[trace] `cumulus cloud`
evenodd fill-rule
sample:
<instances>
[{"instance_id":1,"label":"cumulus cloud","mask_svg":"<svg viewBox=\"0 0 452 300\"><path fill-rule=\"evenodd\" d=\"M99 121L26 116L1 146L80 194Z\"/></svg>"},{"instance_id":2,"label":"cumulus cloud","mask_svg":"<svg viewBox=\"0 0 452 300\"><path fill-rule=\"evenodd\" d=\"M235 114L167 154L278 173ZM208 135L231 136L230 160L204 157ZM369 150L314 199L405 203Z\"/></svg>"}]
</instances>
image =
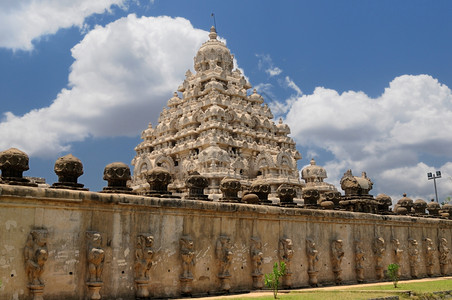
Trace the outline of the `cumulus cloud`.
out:
<instances>
[{"instance_id":1,"label":"cumulus cloud","mask_svg":"<svg viewBox=\"0 0 452 300\"><path fill-rule=\"evenodd\" d=\"M193 67L193 58L201 44L207 39L208 35L206 31L195 29L188 20L181 18L159 17L144 17L138 18L133 14L104 26L98 26L87 34L82 41L71 50L75 61L71 67L68 88L64 88L49 107L33 110L22 116L16 116L11 113L6 113L0 125L0 149L18 147L30 155L49 156L68 149L71 142L80 141L89 136L97 137L131 135L135 135L145 128L148 121L156 119L162 108L183 80L185 71Z\"/></svg>"},{"instance_id":2,"label":"cumulus cloud","mask_svg":"<svg viewBox=\"0 0 452 300\"><path fill-rule=\"evenodd\" d=\"M448 161L452 159L452 141L451 137L452 127L452 94L449 88L428 75L404 75L394 79L379 98L372 98L362 92L350 91L339 94L337 91L321 87L316 88L312 95L303 95L290 104L286 119L292 130L292 134L298 145L304 145L311 149L320 149L329 151L334 158L325 165L332 181L337 184L344 171L350 167L358 176L364 170L375 182L375 192L383 192L400 196L404 191L414 197L430 197L434 194L432 184L426 177L427 172L442 169L445 178L452 175L451 165ZM440 193L443 197L452 194L452 180L442 180ZM441 162L433 165L433 161Z\"/></svg>"},{"instance_id":3,"label":"cumulus cloud","mask_svg":"<svg viewBox=\"0 0 452 300\"><path fill-rule=\"evenodd\" d=\"M266 54L256 54L256 57L258 57L258 66L259 70L263 70L271 77L279 75L282 73L282 70L278 67L274 65L270 55Z\"/></svg>"},{"instance_id":4,"label":"cumulus cloud","mask_svg":"<svg viewBox=\"0 0 452 300\"><path fill-rule=\"evenodd\" d=\"M105 0L101 1L83 0L67 0L63 1L43 0L38 1L30 0L22 0L18 1L0 1L0 47L9 48L15 50L32 50L33 46L32 41L46 35L55 33L62 28L69 28L73 26L83 27L85 18L96 13L103 13L108 10L114 5L119 6L123 6L127 0Z\"/></svg>"}]
</instances>

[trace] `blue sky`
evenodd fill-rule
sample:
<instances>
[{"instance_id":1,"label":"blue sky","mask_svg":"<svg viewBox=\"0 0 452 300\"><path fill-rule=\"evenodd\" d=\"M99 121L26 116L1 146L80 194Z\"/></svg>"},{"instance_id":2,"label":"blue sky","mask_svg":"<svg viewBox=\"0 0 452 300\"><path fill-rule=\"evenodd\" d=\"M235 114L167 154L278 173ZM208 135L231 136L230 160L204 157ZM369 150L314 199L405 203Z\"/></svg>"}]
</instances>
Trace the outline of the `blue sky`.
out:
<instances>
[{"instance_id":1,"label":"blue sky","mask_svg":"<svg viewBox=\"0 0 452 300\"><path fill-rule=\"evenodd\" d=\"M440 200L452 195L452 98L450 88L452 84L452 1L442 1L149 1L114 0L102 1L78 0L56 2L23 0L0 3L0 150L17 147L30 155L30 170L24 175L44 177L50 185L57 180L52 168L57 157L70 153L80 158L84 164L85 174L78 180L92 190L100 190L107 184L102 179L103 166L114 161L130 163L141 132L149 122L156 124L159 113L182 81L186 70L193 69L193 58L212 24L211 12L215 12L218 35L223 38L251 83L263 96L277 118L282 117L289 125L303 159L297 164L301 170L313 157L328 170L328 181L337 185L343 173L350 167L357 176L364 170L374 182L373 194L387 193L397 200L404 192L413 198L431 199L434 194L433 183L427 180L426 172L441 170L444 177L437 182Z\"/></svg>"}]
</instances>

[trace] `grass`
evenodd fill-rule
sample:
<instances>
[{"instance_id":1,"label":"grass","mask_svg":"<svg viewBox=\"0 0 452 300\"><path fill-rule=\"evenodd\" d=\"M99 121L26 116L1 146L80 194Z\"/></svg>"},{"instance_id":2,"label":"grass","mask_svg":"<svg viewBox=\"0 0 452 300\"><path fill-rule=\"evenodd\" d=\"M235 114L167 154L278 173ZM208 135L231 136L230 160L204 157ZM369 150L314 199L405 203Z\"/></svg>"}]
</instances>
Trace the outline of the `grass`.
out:
<instances>
[{"instance_id":1,"label":"grass","mask_svg":"<svg viewBox=\"0 0 452 300\"><path fill-rule=\"evenodd\" d=\"M446 280L442 280L421 282L399 283L397 289L394 288L392 284L373 286L359 288L359 290L387 291L408 290L417 293L424 293L438 291L445 291L452 290L452 279L448 279ZM344 288L344 290L358 290L358 288L354 288L348 289Z\"/></svg>"},{"instance_id":2,"label":"grass","mask_svg":"<svg viewBox=\"0 0 452 300\"><path fill-rule=\"evenodd\" d=\"M398 288L394 288L393 284L391 283L379 285L348 288L345 286L340 290L324 290L320 289L315 291L305 291L301 290L278 294L278 299L327 300L332 299L349 300L354 300L394 296L399 296L399 299L426 299L426 298L419 298L419 296L427 296L428 299L440 299L435 297L431 298L428 296L437 291L448 291L452 290L452 279L446 279L442 280L419 282L399 283ZM234 300L246 300L253 299L270 300L274 298L271 296L260 296L256 295L256 297L246 297L234 298ZM407 293L408 290L410 294Z\"/></svg>"}]
</instances>

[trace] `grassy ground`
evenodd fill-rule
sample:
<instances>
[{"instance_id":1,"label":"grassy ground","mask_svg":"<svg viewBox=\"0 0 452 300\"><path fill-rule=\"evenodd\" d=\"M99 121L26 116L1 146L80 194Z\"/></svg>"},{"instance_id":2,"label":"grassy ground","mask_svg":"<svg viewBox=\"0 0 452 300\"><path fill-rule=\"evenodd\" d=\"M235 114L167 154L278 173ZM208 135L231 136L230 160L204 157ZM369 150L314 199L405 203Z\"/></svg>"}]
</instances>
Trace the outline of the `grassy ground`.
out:
<instances>
[{"instance_id":1,"label":"grassy ground","mask_svg":"<svg viewBox=\"0 0 452 300\"><path fill-rule=\"evenodd\" d=\"M286 299L323 300L335 299L346 300L352 300L376 298L380 297L399 296L399 299L444 299L437 295L433 295L432 292L444 291L448 291L452 290L452 279L445 280L421 282L415 282L399 283L398 288L394 288L392 283L381 285L363 287L357 286L350 288L345 287L339 290L326 290L306 291L300 290L287 293L278 293L278 298L283 300ZM251 298L249 294L247 297L242 297L234 298L234 300L239 299L247 300L254 299L271 300L274 296L264 296L260 297L257 295Z\"/></svg>"}]
</instances>

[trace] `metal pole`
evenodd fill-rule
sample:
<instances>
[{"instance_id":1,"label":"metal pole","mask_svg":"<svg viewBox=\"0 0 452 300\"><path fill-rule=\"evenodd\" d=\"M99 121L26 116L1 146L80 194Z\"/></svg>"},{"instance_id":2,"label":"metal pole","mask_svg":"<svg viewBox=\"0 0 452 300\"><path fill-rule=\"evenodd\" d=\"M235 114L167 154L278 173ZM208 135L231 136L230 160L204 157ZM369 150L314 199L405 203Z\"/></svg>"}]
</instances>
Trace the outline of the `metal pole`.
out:
<instances>
[{"instance_id":1,"label":"metal pole","mask_svg":"<svg viewBox=\"0 0 452 300\"><path fill-rule=\"evenodd\" d=\"M434 182L435 194L436 198L436 202L439 203L438 200L437 190L436 183L436 177L434 176L433 178Z\"/></svg>"}]
</instances>

